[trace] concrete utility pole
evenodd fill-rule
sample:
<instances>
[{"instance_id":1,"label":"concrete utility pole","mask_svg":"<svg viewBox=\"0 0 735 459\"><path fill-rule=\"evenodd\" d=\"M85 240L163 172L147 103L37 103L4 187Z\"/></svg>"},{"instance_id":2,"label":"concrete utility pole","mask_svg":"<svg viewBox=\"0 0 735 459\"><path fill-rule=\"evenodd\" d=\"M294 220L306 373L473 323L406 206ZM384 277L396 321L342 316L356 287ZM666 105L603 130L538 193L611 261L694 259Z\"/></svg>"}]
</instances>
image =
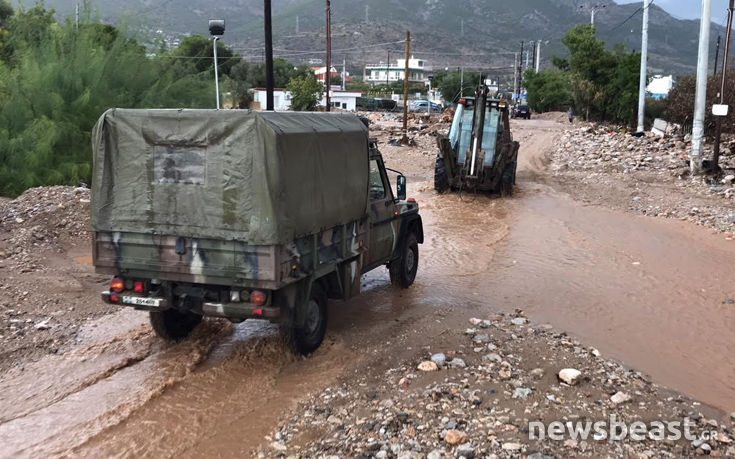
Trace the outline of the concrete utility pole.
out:
<instances>
[{"instance_id":1,"label":"concrete utility pole","mask_svg":"<svg viewBox=\"0 0 735 459\"><path fill-rule=\"evenodd\" d=\"M404 85L404 93L403 116L403 137L402 142L405 146L409 143L407 132L408 105L409 83L409 76L410 68L409 64L410 52L410 42L411 40L410 31L407 31L406 35L405 56Z\"/></svg>"},{"instance_id":2,"label":"concrete utility pole","mask_svg":"<svg viewBox=\"0 0 735 459\"><path fill-rule=\"evenodd\" d=\"M326 72L325 76L326 94L326 111L330 113L331 109L330 91L331 89L331 0L326 0L326 48Z\"/></svg>"},{"instance_id":3,"label":"concrete utility pole","mask_svg":"<svg viewBox=\"0 0 735 459\"><path fill-rule=\"evenodd\" d=\"M265 47L266 81L266 110L270 111L274 111L274 80L273 57L272 34L271 0L264 0L264 11L265 33Z\"/></svg>"},{"instance_id":4,"label":"concrete utility pole","mask_svg":"<svg viewBox=\"0 0 735 459\"><path fill-rule=\"evenodd\" d=\"M535 66L535 71L538 72L540 71L541 51L541 47L542 43L539 39L537 42Z\"/></svg>"},{"instance_id":5,"label":"concrete utility pole","mask_svg":"<svg viewBox=\"0 0 735 459\"><path fill-rule=\"evenodd\" d=\"M389 86L390 82L389 81L390 63L390 57L391 53L389 49L388 52L388 57L386 75L386 86Z\"/></svg>"},{"instance_id":6,"label":"concrete utility pole","mask_svg":"<svg viewBox=\"0 0 735 459\"><path fill-rule=\"evenodd\" d=\"M345 82L347 73L346 72L346 58L343 58L343 62L341 80L341 90L345 91L346 87L346 83Z\"/></svg>"},{"instance_id":7,"label":"concrete utility pole","mask_svg":"<svg viewBox=\"0 0 735 459\"><path fill-rule=\"evenodd\" d=\"M77 1L75 5L75 25L77 29L79 27L80 13L79 6L79 2Z\"/></svg>"},{"instance_id":8,"label":"concrete utility pole","mask_svg":"<svg viewBox=\"0 0 735 459\"><path fill-rule=\"evenodd\" d=\"M603 9L607 7L607 4L603 3L597 3L595 4L586 6L590 11L591 13L591 18L590 22L594 27L595 23L595 15L597 11ZM583 5L578 8L583 9L584 9L585 5Z\"/></svg>"},{"instance_id":9,"label":"concrete utility pole","mask_svg":"<svg viewBox=\"0 0 735 459\"><path fill-rule=\"evenodd\" d=\"M297 14L296 18L296 22L295 33L298 34L300 33L299 17Z\"/></svg>"},{"instance_id":10,"label":"concrete utility pole","mask_svg":"<svg viewBox=\"0 0 735 459\"><path fill-rule=\"evenodd\" d=\"M365 5L365 22L368 23L369 23L369 5Z\"/></svg>"},{"instance_id":11,"label":"concrete utility pole","mask_svg":"<svg viewBox=\"0 0 735 459\"><path fill-rule=\"evenodd\" d=\"M728 15L727 33L724 53L723 64L722 79L720 91L720 105L725 105L725 89L729 60L729 54L730 50L733 20L733 15L735 12L735 0L730 0ZM722 131L722 116L716 116L716 130L712 166L714 171L719 171L720 144Z\"/></svg>"},{"instance_id":12,"label":"concrete utility pole","mask_svg":"<svg viewBox=\"0 0 735 459\"><path fill-rule=\"evenodd\" d=\"M647 75L648 41L649 11L653 0L644 0L643 13L642 36L641 58L639 90L638 119L638 123L637 132L645 132L645 102L647 82L648 82Z\"/></svg>"},{"instance_id":13,"label":"concrete utility pole","mask_svg":"<svg viewBox=\"0 0 735 459\"><path fill-rule=\"evenodd\" d=\"M514 102L516 102L518 97L518 73L519 69L518 64L518 53L514 53L514 75L513 92L513 96Z\"/></svg>"},{"instance_id":14,"label":"concrete utility pole","mask_svg":"<svg viewBox=\"0 0 735 459\"><path fill-rule=\"evenodd\" d=\"M520 101L522 93L523 89L523 68L524 46L524 41L521 41L521 49L519 61L519 87L518 98Z\"/></svg>"},{"instance_id":15,"label":"concrete utility pole","mask_svg":"<svg viewBox=\"0 0 735 459\"><path fill-rule=\"evenodd\" d=\"M690 166L692 174L700 174L702 166L702 150L704 134L704 125L706 106L706 99L710 37L711 17L711 6L712 0L702 0L702 14L700 22L700 29L697 72L695 101L692 138L692 148L690 156Z\"/></svg>"}]
</instances>

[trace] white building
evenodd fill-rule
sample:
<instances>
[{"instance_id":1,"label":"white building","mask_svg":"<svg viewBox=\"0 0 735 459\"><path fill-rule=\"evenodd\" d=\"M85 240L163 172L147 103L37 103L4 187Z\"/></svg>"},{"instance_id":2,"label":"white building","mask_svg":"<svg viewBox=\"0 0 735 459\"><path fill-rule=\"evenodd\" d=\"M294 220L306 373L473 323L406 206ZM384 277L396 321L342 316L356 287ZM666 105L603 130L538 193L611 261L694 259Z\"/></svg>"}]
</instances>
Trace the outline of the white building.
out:
<instances>
[{"instance_id":1,"label":"white building","mask_svg":"<svg viewBox=\"0 0 735 459\"><path fill-rule=\"evenodd\" d=\"M332 90L330 93L330 102L333 107L343 110L356 111L356 104L357 98L361 97L363 93L352 91ZM320 103L321 106L326 106L326 97L323 97Z\"/></svg>"},{"instance_id":2,"label":"white building","mask_svg":"<svg viewBox=\"0 0 735 459\"><path fill-rule=\"evenodd\" d=\"M274 111L285 111L290 109L291 105L291 96L290 92L282 88L276 88L274 91ZM253 96L254 96L252 108L256 110L266 110L266 96L267 92L265 88L253 88Z\"/></svg>"},{"instance_id":3,"label":"white building","mask_svg":"<svg viewBox=\"0 0 735 459\"><path fill-rule=\"evenodd\" d=\"M357 98L361 97L361 92L349 91L342 91L334 88L330 93L330 102L332 107L349 111L356 111L356 104ZM286 111L291 109L291 93L285 89L278 88L274 90L274 111ZM265 110L266 106L266 88L253 88L253 94L254 98L251 108L258 110ZM326 98L324 95L319 105L326 106Z\"/></svg>"},{"instance_id":4,"label":"white building","mask_svg":"<svg viewBox=\"0 0 735 459\"><path fill-rule=\"evenodd\" d=\"M382 62L375 65L367 65L365 68L365 81L374 84L400 81L404 80L405 70L405 59L397 59L395 64ZM429 74L431 70L424 59L417 59L412 56L409 60L409 74L408 81L415 82L427 83Z\"/></svg>"}]
</instances>

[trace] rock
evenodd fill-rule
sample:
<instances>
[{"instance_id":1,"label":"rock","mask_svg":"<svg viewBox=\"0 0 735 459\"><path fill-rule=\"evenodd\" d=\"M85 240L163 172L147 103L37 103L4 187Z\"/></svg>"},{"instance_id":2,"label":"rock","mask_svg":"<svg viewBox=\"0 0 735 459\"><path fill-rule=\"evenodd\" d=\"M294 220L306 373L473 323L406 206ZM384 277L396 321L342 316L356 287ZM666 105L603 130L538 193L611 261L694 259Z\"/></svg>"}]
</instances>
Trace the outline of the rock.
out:
<instances>
[{"instance_id":1,"label":"rock","mask_svg":"<svg viewBox=\"0 0 735 459\"><path fill-rule=\"evenodd\" d=\"M582 374L579 370L571 368L567 368L561 370L558 374L558 379L563 382L571 386L578 384L581 378Z\"/></svg>"},{"instance_id":2,"label":"rock","mask_svg":"<svg viewBox=\"0 0 735 459\"><path fill-rule=\"evenodd\" d=\"M443 440L450 445L454 446L462 444L467 443L468 439L467 435L463 432L454 429L448 431Z\"/></svg>"},{"instance_id":3,"label":"rock","mask_svg":"<svg viewBox=\"0 0 735 459\"><path fill-rule=\"evenodd\" d=\"M479 334L474 336L473 341L475 343L479 344L483 344L487 343L491 340L490 339L489 335L485 334Z\"/></svg>"},{"instance_id":4,"label":"rock","mask_svg":"<svg viewBox=\"0 0 735 459\"><path fill-rule=\"evenodd\" d=\"M507 380L511 378L512 374L511 370L508 368L506 368L505 367L500 369L498 373L499 377L503 380Z\"/></svg>"},{"instance_id":5,"label":"rock","mask_svg":"<svg viewBox=\"0 0 735 459\"><path fill-rule=\"evenodd\" d=\"M531 395L532 391L533 390L529 388L525 388L519 387L521 388L516 388L513 393L512 398L526 398Z\"/></svg>"},{"instance_id":6,"label":"rock","mask_svg":"<svg viewBox=\"0 0 735 459\"><path fill-rule=\"evenodd\" d=\"M522 449L522 445L518 443L512 442L505 442L507 443L503 443L502 448L503 450L510 451L518 451Z\"/></svg>"},{"instance_id":7,"label":"rock","mask_svg":"<svg viewBox=\"0 0 735 459\"><path fill-rule=\"evenodd\" d=\"M431 356L431 361L435 363L438 367L444 366L446 362L446 358L445 354L441 353L438 353Z\"/></svg>"},{"instance_id":8,"label":"rock","mask_svg":"<svg viewBox=\"0 0 735 459\"><path fill-rule=\"evenodd\" d=\"M478 332L477 331L475 328L467 328L464 333L467 335L473 336L474 335Z\"/></svg>"},{"instance_id":9,"label":"rock","mask_svg":"<svg viewBox=\"0 0 735 459\"><path fill-rule=\"evenodd\" d=\"M426 459L442 459L444 455L442 451L437 449L433 450L427 454Z\"/></svg>"},{"instance_id":10,"label":"rock","mask_svg":"<svg viewBox=\"0 0 735 459\"><path fill-rule=\"evenodd\" d=\"M729 185L733 184L734 181L735 183L735 175L728 175L723 178L722 183Z\"/></svg>"},{"instance_id":11,"label":"rock","mask_svg":"<svg viewBox=\"0 0 735 459\"><path fill-rule=\"evenodd\" d=\"M543 369L539 368L535 368L529 372L529 375L535 379L542 379L545 373Z\"/></svg>"},{"instance_id":12,"label":"rock","mask_svg":"<svg viewBox=\"0 0 735 459\"><path fill-rule=\"evenodd\" d=\"M456 455L460 457L464 457L467 459L473 459L475 456L475 448L469 443L465 443L461 445L456 449Z\"/></svg>"},{"instance_id":13,"label":"rock","mask_svg":"<svg viewBox=\"0 0 735 459\"><path fill-rule=\"evenodd\" d=\"M526 318L522 317L516 317L511 320L511 323L514 325L524 325L528 323L528 321Z\"/></svg>"},{"instance_id":14,"label":"rock","mask_svg":"<svg viewBox=\"0 0 735 459\"><path fill-rule=\"evenodd\" d=\"M496 353L491 353L482 357L482 360L485 361L496 362L500 363L502 360L501 356Z\"/></svg>"},{"instance_id":15,"label":"rock","mask_svg":"<svg viewBox=\"0 0 735 459\"><path fill-rule=\"evenodd\" d=\"M421 371L428 372L432 371L436 371L439 369L437 364L435 362L431 361L424 361L419 364L417 368Z\"/></svg>"},{"instance_id":16,"label":"rock","mask_svg":"<svg viewBox=\"0 0 735 459\"><path fill-rule=\"evenodd\" d=\"M631 396L623 392L618 391L613 395L612 395L610 399L611 400L613 404L618 405L629 401L633 398Z\"/></svg>"},{"instance_id":17,"label":"rock","mask_svg":"<svg viewBox=\"0 0 735 459\"><path fill-rule=\"evenodd\" d=\"M331 415L327 418L327 422L334 425L340 425L342 424L342 420L338 417L333 415Z\"/></svg>"},{"instance_id":18,"label":"rock","mask_svg":"<svg viewBox=\"0 0 735 459\"><path fill-rule=\"evenodd\" d=\"M475 327L479 326L482 322L482 320L477 318L471 318L470 320L469 318L469 323L474 327Z\"/></svg>"},{"instance_id":19,"label":"rock","mask_svg":"<svg viewBox=\"0 0 735 459\"><path fill-rule=\"evenodd\" d=\"M277 442L272 442L270 445L272 449L279 452L283 452L287 451L287 449L286 445L279 441L275 441Z\"/></svg>"},{"instance_id":20,"label":"rock","mask_svg":"<svg viewBox=\"0 0 735 459\"><path fill-rule=\"evenodd\" d=\"M46 320L39 322L35 324L35 328L38 330L47 330L51 328L51 327L49 324L49 319L46 319Z\"/></svg>"},{"instance_id":21,"label":"rock","mask_svg":"<svg viewBox=\"0 0 735 459\"><path fill-rule=\"evenodd\" d=\"M466 364L464 360L460 358L454 358L449 362L449 366L456 368L465 368Z\"/></svg>"}]
</instances>

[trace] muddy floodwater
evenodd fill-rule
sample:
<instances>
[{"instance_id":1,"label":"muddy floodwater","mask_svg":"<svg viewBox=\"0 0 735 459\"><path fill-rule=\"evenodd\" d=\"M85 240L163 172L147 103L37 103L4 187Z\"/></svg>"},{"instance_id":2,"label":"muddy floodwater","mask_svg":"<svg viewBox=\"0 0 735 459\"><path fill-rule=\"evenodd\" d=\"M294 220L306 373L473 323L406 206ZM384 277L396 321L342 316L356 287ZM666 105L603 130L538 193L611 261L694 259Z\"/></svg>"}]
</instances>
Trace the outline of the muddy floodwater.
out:
<instances>
[{"instance_id":1,"label":"muddy floodwater","mask_svg":"<svg viewBox=\"0 0 735 459\"><path fill-rule=\"evenodd\" d=\"M482 196L435 195L427 166L425 176L411 178L409 192L419 200L426 234L416 285L402 292L391 287L384 268L363 278L363 295L347 303L330 302L330 325L324 346L307 360L289 355L276 338L277 329L266 322L250 321L238 325L208 320L191 338L173 346L162 343L151 333L145 313L125 310L86 323L72 348L0 375L0 455L6 457L76 456L95 457L186 457L247 455L271 432L276 422L308 394L349 377L376 372L473 316L522 309L532 321L549 323L650 376L652 380L724 410L735 411L735 363L728 354L735 346L735 306L725 300L735 295L735 246L710 231L680 222L642 217L584 205L559 192L544 178L545 152L562 126L551 121L514 122L515 136L522 142L517 194L511 199ZM392 337L409 336L412 346L393 346Z\"/></svg>"}]
</instances>

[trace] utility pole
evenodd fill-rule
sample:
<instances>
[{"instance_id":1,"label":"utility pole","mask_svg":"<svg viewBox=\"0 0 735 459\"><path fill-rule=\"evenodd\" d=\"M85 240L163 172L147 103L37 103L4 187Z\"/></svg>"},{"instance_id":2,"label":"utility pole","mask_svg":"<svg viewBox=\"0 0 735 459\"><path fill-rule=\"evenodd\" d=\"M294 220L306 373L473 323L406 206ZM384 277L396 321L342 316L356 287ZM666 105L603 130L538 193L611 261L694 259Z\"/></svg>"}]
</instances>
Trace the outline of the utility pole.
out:
<instances>
[{"instance_id":1,"label":"utility pole","mask_svg":"<svg viewBox=\"0 0 735 459\"><path fill-rule=\"evenodd\" d=\"M299 21L299 17L297 14L296 19L296 31L295 29L296 34L299 34L300 32Z\"/></svg>"},{"instance_id":2,"label":"utility pole","mask_svg":"<svg viewBox=\"0 0 735 459\"><path fill-rule=\"evenodd\" d=\"M718 71L719 56L721 41L721 35L718 35L716 46L716 52L714 66L714 71L713 75L717 75Z\"/></svg>"},{"instance_id":3,"label":"utility pole","mask_svg":"<svg viewBox=\"0 0 735 459\"><path fill-rule=\"evenodd\" d=\"M386 74L386 86L389 86L390 84L389 80L390 64L390 54L391 56L390 49L389 48L388 53L387 67Z\"/></svg>"},{"instance_id":4,"label":"utility pole","mask_svg":"<svg viewBox=\"0 0 735 459\"><path fill-rule=\"evenodd\" d=\"M733 16L735 12L735 0L730 0L728 15L727 33L724 53L723 64L722 79L720 91L720 105L725 105L725 89L729 59L729 54L730 50L733 20ZM722 116L716 116L716 130L712 166L715 172L719 171L720 144L722 131Z\"/></svg>"},{"instance_id":5,"label":"utility pole","mask_svg":"<svg viewBox=\"0 0 735 459\"><path fill-rule=\"evenodd\" d=\"M522 93L523 89L523 67L524 45L524 41L521 41L521 49L519 63L519 85L518 98L520 101Z\"/></svg>"},{"instance_id":6,"label":"utility pole","mask_svg":"<svg viewBox=\"0 0 735 459\"><path fill-rule=\"evenodd\" d=\"M643 11L642 38L640 74L639 89L638 120L637 132L645 132L645 102L647 81L648 38L649 16L650 5L654 0L644 0Z\"/></svg>"},{"instance_id":7,"label":"utility pole","mask_svg":"<svg viewBox=\"0 0 735 459\"><path fill-rule=\"evenodd\" d=\"M465 20L461 19L461 29L460 27L461 37L465 36L464 35L464 21Z\"/></svg>"},{"instance_id":8,"label":"utility pole","mask_svg":"<svg viewBox=\"0 0 735 459\"><path fill-rule=\"evenodd\" d=\"M75 8L75 25L78 30L80 17L79 3L80 2L76 1Z\"/></svg>"},{"instance_id":9,"label":"utility pole","mask_svg":"<svg viewBox=\"0 0 735 459\"><path fill-rule=\"evenodd\" d=\"M531 67L535 69L536 69L536 57L537 53L538 41L533 41L534 45L532 55L532 62Z\"/></svg>"},{"instance_id":10,"label":"utility pole","mask_svg":"<svg viewBox=\"0 0 735 459\"><path fill-rule=\"evenodd\" d=\"M514 103L517 102L518 94L518 69L519 71L518 62L518 53L514 53L514 76L513 91L513 95Z\"/></svg>"},{"instance_id":11,"label":"utility pole","mask_svg":"<svg viewBox=\"0 0 735 459\"><path fill-rule=\"evenodd\" d=\"M369 23L369 5L365 5L365 22L368 23Z\"/></svg>"},{"instance_id":12,"label":"utility pole","mask_svg":"<svg viewBox=\"0 0 735 459\"><path fill-rule=\"evenodd\" d=\"M326 87L326 111L330 113L331 109L330 91L331 89L331 0L326 0L326 65L325 83Z\"/></svg>"},{"instance_id":13,"label":"utility pole","mask_svg":"<svg viewBox=\"0 0 735 459\"><path fill-rule=\"evenodd\" d=\"M411 40L410 31L407 31L406 35L405 56L404 85L404 93L403 116L403 137L402 142L404 145L408 145L407 125L408 111L409 78L410 66L409 67L410 49L410 42Z\"/></svg>"},{"instance_id":14,"label":"utility pole","mask_svg":"<svg viewBox=\"0 0 735 459\"><path fill-rule=\"evenodd\" d=\"M598 3L591 5L587 5L587 8L589 8L591 15L590 24L594 26L595 24L595 17L596 11L603 9L607 7L607 4L603 3ZM583 5L578 8L583 9L584 9L586 5Z\"/></svg>"},{"instance_id":15,"label":"utility pole","mask_svg":"<svg viewBox=\"0 0 735 459\"><path fill-rule=\"evenodd\" d=\"M346 58L343 58L343 62L341 80L341 88L343 91L347 88L345 82L347 73L346 72Z\"/></svg>"},{"instance_id":16,"label":"utility pole","mask_svg":"<svg viewBox=\"0 0 735 459\"><path fill-rule=\"evenodd\" d=\"M463 97L464 83L464 68L462 65L460 72L460 77L461 79L460 84L460 97Z\"/></svg>"},{"instance_id":17,"label":"utility pole","mask_svg":"<svg viewBox=\"0 0 735 459\"><path fill-rule=\"evenodd\" d=\"M700 22L700 31L697 69L695 102L692 137L692 148L690 156L690 166L692 174L700 174L702 165L702 148L705 128L704 124L706 107L706 99L708 68L708 62L710 39L711 15L711 6L712 0L702 0L702 14Z\"/></svg>"},{"instance_id":18,"label":"utility pole","mask_svg":"<svg viewBox=\"0 0 735 459\"><path fill-rule=\"evenodd\" d=\"M266 85L266 111L274 111L274 81L273 58L272 31L271 0L264 0L265 41Z\"/></svg>"},{"instance_id":19,"label":"utility pole","mask_svg":"<svg viewBox=\"0 0 735 459\"><path fill-rule=\"evenodd\" d=\"M541 44L542 46L541 40L537 41L537 46L536 51L537 53L535 63L535 71L538 72L540 71L541 51Z\"/></svg>"}]
</instances>

